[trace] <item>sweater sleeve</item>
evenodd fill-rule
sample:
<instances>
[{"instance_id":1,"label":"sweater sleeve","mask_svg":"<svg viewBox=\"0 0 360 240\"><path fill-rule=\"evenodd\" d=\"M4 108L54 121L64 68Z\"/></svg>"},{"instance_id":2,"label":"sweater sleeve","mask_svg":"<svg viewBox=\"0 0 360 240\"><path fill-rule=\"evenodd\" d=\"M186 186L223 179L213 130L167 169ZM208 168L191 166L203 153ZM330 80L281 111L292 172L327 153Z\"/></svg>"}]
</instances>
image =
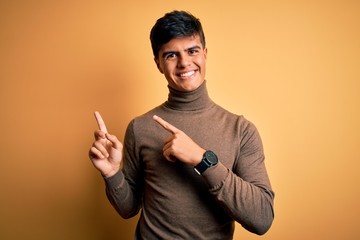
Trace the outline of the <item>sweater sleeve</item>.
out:
<instances>
[{"instance_id":1,"label":"sweater sleeve","mask_svg":"<svg viewBox=\"0 0 360 240\"><path fill-rule=\"evenodd\" d=\"M111 177L105 178L106 190L106 194L109 200L112 205L121 216L126 219L135 216L139 211L141 207L142 199L142 172L140 166L140 159L137 153L134 133L133 132L133 126L134 122L132 120L128 126L126 131L124 143L123 162L123 168L118 173Z\"/></svg>"},{"instance_id":2,"label":"sweater sleeve","mask_svg":"<svg viewBox=\"0 0 360 240\"><path fill-rule=\"evenodd\" d=\"M221 206L234 220L238 222L246 229L251 232L261 235L268 231L273 221L274 216L273 205L274 193L272 190L265 166L263 148L261 140L257 130L252 123L248 122L241 128L240 136L241 137L239 154L232 170L228 169L220 162L216 166L205 171L203 175L209 186L209 191L216 199Z\"/></svg>"}]
</instances>

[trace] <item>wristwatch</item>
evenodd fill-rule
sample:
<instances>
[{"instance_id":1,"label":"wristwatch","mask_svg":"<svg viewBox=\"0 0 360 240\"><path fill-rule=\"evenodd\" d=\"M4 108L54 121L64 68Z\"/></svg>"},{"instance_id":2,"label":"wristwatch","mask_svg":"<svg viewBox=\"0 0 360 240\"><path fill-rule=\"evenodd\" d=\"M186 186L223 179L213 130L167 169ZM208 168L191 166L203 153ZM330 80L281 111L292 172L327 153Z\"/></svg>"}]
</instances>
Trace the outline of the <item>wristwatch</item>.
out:
<instances>
[{"instance_id":1,"label":"wristwatch","mask_svg":"<svg viewBox=\"0 0 360 240\"><path fill-rule=\"evenodd\" d=\"M217 164L218 163L218 159L215 153L209 150L207 150L204 154L202 160L199 164L194 167L194 169L199 175L209 168Z\"/></svg>"}]
</instances>

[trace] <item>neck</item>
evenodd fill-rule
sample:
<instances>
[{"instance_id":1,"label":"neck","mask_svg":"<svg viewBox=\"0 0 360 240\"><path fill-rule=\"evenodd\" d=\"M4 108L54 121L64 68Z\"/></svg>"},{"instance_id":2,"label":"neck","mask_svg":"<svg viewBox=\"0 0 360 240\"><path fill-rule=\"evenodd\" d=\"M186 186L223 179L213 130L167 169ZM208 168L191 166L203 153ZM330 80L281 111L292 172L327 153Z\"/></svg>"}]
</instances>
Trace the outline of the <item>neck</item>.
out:
<instances>
[{"instance_id":1,"label":"neck","mask_svg":"<svg viewBox=\"0 0 360 240\"><path fill-rule=\"evenodd\" d=\"M192 111L204 109L208 108L213 103L211 99L209 98L206 85L206 81L204 81L198 88L192 91L186 92L182 92L174 89L168 86L169 90L168 100L164 103L165 106L172 109L176 110L187 111Z\"/></svg>"}]
</instances>

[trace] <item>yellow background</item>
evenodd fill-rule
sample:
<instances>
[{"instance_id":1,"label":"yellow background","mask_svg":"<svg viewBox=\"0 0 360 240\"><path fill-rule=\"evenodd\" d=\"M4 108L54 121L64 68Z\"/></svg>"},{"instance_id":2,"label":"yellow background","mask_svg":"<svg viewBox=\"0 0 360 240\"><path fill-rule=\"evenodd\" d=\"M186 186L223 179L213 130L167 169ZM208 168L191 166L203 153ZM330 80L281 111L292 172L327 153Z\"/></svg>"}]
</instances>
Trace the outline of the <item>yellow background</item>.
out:
<instances>
[{"instance_id":1,"label":"yellow background","mask_svg":"<svg viewBox=\"0 0 360 240\"><path fill-rule=\"evenodd\" d=\"M355 0L306 1L205 1L109 1L14 1L0 1L0 124L1 128L0 149L0 239L131 239L137 219L123 220L116 213L105 198L103 181L88 159L87 155L96 125L92 112L98 109L102 114L110 131L122 139L126 125L134 117L162 103L167 97L166 81L155 67L149 41L149 31L156 20L166 12L176 9L188 10L201 19L206 34L208 51L207 79L209 93L216 102L233 112L244 115L257 125L264 143L267 167L275 193L275 219L272 227L262 239L285 240L324 239L359 239L360 165L360 2ZM235 239L261 239L237 226Z\"/></svg>"}]
</instances>

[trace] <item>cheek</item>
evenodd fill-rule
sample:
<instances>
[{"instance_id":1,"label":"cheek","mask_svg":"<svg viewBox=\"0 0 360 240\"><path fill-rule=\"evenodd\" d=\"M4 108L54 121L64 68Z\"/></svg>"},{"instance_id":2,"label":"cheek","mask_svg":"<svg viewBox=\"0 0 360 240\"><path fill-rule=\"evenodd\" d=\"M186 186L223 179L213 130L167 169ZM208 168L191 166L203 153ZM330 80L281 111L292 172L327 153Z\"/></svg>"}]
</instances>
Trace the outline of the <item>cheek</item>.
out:
<instances>
[{"instance_id":1,"label":"cheek","mask_svg":"<svg viewBox=\"0 0 360 240\"><path fill-rule=\"evenodd\" d=\"M159 65L158 68L160 72L160 73L164 74L164 71L163 70Z\"/></svg>"},{"instance_id":2,"label":"cheek","mask_svg":"<svg viewBox=\"0 0 360 240\"><path fill-rule=\"evenodd\" d=\"M162 73L163 73L162 67L159 61L157 60L155 60L155 63L158 70Z\"/></svg>"},{"instance_id":3,"label":"cheek","mask_svg":"<svg viewBox=\"0 0 360 240\"><path fill-rule=\"evenodd\" d=\"M175 67L176 65L172 62L167 62L167 63L162 65L162 69L164 74L169 75L170 75L174 72L176 67Z\"/></svg>"},{"instance_id":4,"label":"cheek","mask_svg":"<svg viewBox=\"0 0 360 240\"><path fill-rule=\"evenodd\" d=\"M202 57L200 59L199 57L196 61L196 63L201 69L205 69L206 63L206 58Z\"/></svg>"}]
</instances>

